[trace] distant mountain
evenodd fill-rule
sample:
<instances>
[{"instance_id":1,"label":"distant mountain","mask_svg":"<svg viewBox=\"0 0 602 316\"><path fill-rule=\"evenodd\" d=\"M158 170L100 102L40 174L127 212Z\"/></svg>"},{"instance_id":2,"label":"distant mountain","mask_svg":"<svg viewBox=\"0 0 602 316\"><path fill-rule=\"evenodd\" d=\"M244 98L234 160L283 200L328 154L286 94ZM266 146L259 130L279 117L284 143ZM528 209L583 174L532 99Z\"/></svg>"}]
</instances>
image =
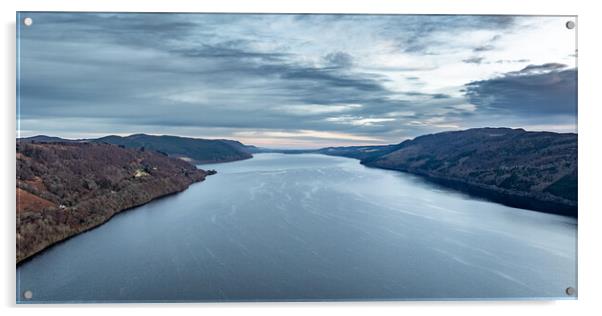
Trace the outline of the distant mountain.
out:
<instances>
[{"instance_id":1,"label":"distant mountain","mask_svg":"<svg viewBox=\"0 0 602 316\"><path fill-rule=\"evenodd\" d=\"M262 151L262 149L258 147L251 145L246 145L241 143L241 142L234 140L223 139L219 139L217 140L227 144L242 152L245 152L250 154L263 152Z\"/></svg>"},{"instance_id":2,"label":"distant mountain","mask_svg":"<svg viewBox=\"0 0 602 316\"><path fill-rule=\"evenodd\" d=\"M42 135L38 135L36 136L21 138L19 138L18 141L23 142L41 142L52 143L56 143L60 142L65 143L86 142L86 140L74 140L61 138L57 137Z\"/></svg>"},{"instance_id":3,"label":"distant mountain","mask_svg":"<svg viewBox=\"0 0 602 316\"><path fill-rule=\"evenodd\" d=\"M548 212L577 216L577 135L573 133L529 132L522 129L498 128L479 128L462 131L445 132L421 136L395 145L370 146L331 147L314 150L289 150L269 149L246 145L234 140L212 140L170 136L157 136L138 134L125 137L111 136L88 140L68 140L42 135L18 140L22 142L90 142L114 144L122 147L156 151L163 154L195 163L225 162L251 158L253 153L265 152L295 154L300 153L318 153L359 159L363 165L407 172L420 175L434 182L511 206Z\"/></svg>"},{"instance_id":4,"label":"distant mountain","mask_svg":"<svg viewBox=\"0 0 602 316\"><path fill-rule=\"evenodd\" d=\"M258 153L271 153L292 154L305 154L320 153L318 149L283 149L271 148L267 148L257 147Z\"/></svg>"},{"instance_id":5,"label":"distant mountain","mask_svg":"<svg viewBox=\"0 0 602 316\"><path fill-rule=\"evenodd\" d=\"M180 159L170 158L155 152L121 148L117 146L107 144L64 142L54 142L42 143L23 141L16 144L17 244L16 257L17 263L55 243L92 228L105 222L118 212L146 203L154 199L186 189L191 184L202 180L216 171L204 171Z\"/></svg>"},{"instance_id":6,"label":"distant mountain","mask_svg":"<svg viewBox=\"0 0 602 316\"><path fill-rule=\"evenodd\" d=\"M394 151L399 148L399 145L385 145L381 146L360 146L338 147L329 147L320 149L316 152L323 154L337 156L341 156L363 160L371 157L380 156L390 153Z\"/></svg>"},{"instance_id":7,"label":"distant mountain","mask_svg":"<svg viewBox=\"0 0 602 316\"><path fill-rule=\"evenodd\" d=\"M362 164L373 167L403 171L423 176L440 184L511 206L573 216L577 217L577 135L572 133L528 132L522 129L498 128L478 128L461 131L446 132L422 136L391 146L357 147L341 147L321 150L325 153L356 158L360 159Z\"/></svg>"},{"instance_id":8,"label":"distant mountain","mask_svg":"<svg viewBox=\"0 0 602 316\"><path fill-rule=\"evenodd\" d=\"M125 137L113 135L103 137L95 139L80 139L74 140L42 135L17 139L18 142L59 143L83 143L87 142L98 143L106 143L120 146L126 148L142 148L162 153L166 155L179 158L192 163L214 163L234 161L251 158L253 153L258 153L263 151L255 146L245 145L235 140L219 139L215 140L164 135L158 136L143 134L135 134Z\"/></svg>"},{"instance_id":9,"label":"distant mountain","mask_svg":"<svg viewBox=\"0 0 602 316\"><path fill-rule=\"evenodd\" d=\"M214 140L190 138L174 136L158 136L142 134L137 134L124 137L118 136L107 136L90 141L97 142L102 142L122 146L128 148L143 148L149 150L158 151L170 156L179 158L194 163L212 163L233 161L251 158L250 150L239 142L228 140Z\"/></svg>"}]
</instances>

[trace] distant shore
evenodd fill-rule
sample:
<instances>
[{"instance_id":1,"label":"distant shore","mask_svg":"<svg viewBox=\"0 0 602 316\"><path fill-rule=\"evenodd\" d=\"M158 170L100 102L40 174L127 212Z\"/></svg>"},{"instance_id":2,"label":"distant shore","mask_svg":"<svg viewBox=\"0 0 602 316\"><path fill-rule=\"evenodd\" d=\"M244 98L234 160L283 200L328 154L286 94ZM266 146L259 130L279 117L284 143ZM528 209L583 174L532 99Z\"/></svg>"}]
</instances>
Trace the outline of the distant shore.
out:
<instances>
[{"instance_id":1,"label":"distant shore","mask_svg":"<svg viewBox=\"0 0 602 316\"><path fill-rule=\"evenodd\" d=\"M82 230L69 235L55 241L42 247L31 253L25 257L18 259L16 263L17 267L21 265L34 258L38 255L49 249L70 239L94 229L107 223L114 217L121 213L126 212L131 210L161 199L173 196L186 190L191 185L200 182L204 182L204 178L203 180L193 182L188 186L182 190L170 192L163 195L153 197L149 200L117 211L102 221L97 223Z\"/></svg>"},{"instance_id":2,"label":"distant shore","mask_svg":"<svg viewBox=\"0 0 602 316\"><path fill-rule=\"evenodd\" d=\"M499 188L469 182L459 179L445 178L398 169L381 167L361 163L368 167L394 171L406 173L418 176L426 181L434 183L453 190L490 201L502 204L507 206L529 210L572 217L577 218L578 210L577 204L567 200L558 198L553 198L548 200L524 193L513 192Z\"/></svg>"}]
</instances>

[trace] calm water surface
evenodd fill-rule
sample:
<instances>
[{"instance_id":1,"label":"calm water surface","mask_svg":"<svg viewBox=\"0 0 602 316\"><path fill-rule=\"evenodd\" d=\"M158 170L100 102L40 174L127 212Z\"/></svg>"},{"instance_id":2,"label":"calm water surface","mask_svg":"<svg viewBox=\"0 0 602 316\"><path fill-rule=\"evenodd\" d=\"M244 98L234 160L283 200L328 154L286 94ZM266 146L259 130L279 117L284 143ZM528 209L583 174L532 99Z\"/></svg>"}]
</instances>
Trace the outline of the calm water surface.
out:
<instances>
[{"instance_id":1,"label":"calm water surface","mask_svg":"<svg viewBox=\"0 0 602 316\"><path fill-rule=\"evenodd\" d=\"M231 163L200 166L218 170L217 174L179 194L158 200L116 216L106 224L51 248L17 268L17 294L32 290L34 302L167 301L417 299L549 297L563 299L566 286L576 287L576 219L517 209L477 199L427 183L412 175L391 171L367 168L352 159L315 155L258 154L253 159Z\"/></svg>"}]
</instances>

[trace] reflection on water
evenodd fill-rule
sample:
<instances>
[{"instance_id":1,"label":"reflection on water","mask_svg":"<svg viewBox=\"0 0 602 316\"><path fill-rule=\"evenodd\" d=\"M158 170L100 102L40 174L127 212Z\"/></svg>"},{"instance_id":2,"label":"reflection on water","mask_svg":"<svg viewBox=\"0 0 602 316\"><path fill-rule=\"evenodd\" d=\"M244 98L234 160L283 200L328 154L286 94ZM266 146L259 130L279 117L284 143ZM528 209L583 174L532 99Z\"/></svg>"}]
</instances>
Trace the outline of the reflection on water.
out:
<instances>
[{"instance_id":1,"label":"reflection on water","mask_svg":"<svg viewBox=\"0 0 602 316\"><path fill-rule=\"evenodd\" d=\"M257 154L253 159L238 162L201 166L207 169L217 169L217 174L179 194L155 201L117 216L106 224L49 249L17 269L18 293L31 289L34 301L167 301L401 299L506 298L540 297L565 298L564 288L576 285L576 219L518 209L476 199L433 185L408 174L363 167L356 160L318 155Z\"/></svg>"}]
</instances>

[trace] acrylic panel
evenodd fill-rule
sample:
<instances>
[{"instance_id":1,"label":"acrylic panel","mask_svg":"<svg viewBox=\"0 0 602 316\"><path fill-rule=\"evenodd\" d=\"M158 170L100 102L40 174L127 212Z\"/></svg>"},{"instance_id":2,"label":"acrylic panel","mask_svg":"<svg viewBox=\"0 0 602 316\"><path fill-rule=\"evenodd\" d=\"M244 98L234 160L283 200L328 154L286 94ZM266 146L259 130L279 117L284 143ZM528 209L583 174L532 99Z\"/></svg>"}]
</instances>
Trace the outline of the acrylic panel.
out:
<instances>
[{"instance_id":1,"label":"acrylic panel","mask_svg":"<svg viewBox=\"0 0 602 316\"><path fill-rule=\"evenodd\" d=\"M17 303L441 300L470 300L577 299L577 16L273 14L17 12L16 269Z\"/></svg>"}]
</instances>

